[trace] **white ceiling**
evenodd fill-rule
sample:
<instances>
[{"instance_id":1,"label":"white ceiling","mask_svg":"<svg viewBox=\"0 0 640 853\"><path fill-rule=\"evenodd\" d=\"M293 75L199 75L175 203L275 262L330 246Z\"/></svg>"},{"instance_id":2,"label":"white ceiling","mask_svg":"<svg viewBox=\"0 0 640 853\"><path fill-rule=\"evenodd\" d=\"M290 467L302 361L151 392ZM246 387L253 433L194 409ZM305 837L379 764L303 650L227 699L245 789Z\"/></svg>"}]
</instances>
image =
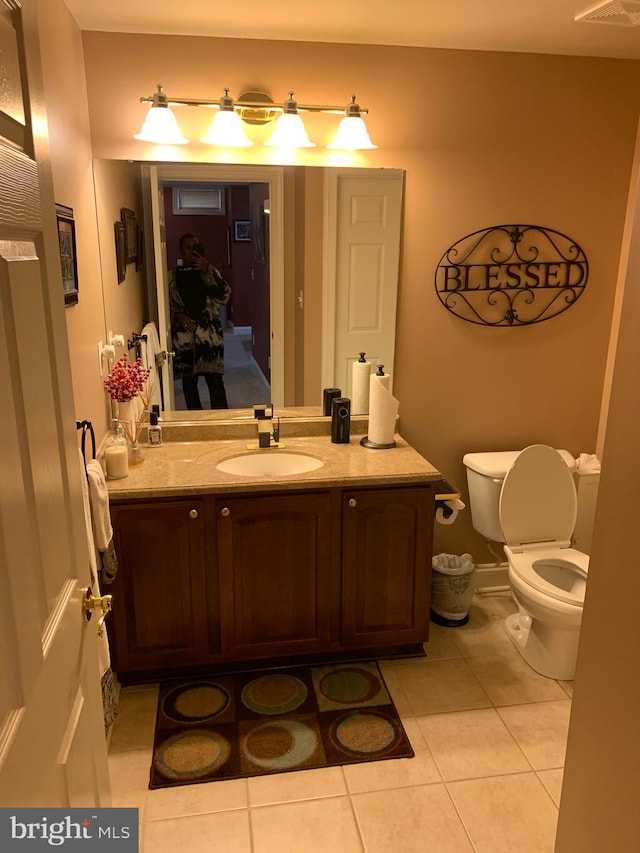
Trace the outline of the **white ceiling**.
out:
<instances>
[{"instance_id":1,"label":"white ceiling","mask_svg":"<svg viewBox=\"0 0 640 853\"><path fill-rule=\"evenodd\" d=\"M629 0L616 2L589 0L315 0L243 0L237 4L199 0L86 0L64 0L82 30L217 36L221 37L393 45L560 54L640 59L640 25L628 26L611 23L577 23L574 18L592 9L607 4L620 12L616 18L625 20L624 9L636 9L636 19L640 23L640 3Z\"/></svg>"}]
</instances>

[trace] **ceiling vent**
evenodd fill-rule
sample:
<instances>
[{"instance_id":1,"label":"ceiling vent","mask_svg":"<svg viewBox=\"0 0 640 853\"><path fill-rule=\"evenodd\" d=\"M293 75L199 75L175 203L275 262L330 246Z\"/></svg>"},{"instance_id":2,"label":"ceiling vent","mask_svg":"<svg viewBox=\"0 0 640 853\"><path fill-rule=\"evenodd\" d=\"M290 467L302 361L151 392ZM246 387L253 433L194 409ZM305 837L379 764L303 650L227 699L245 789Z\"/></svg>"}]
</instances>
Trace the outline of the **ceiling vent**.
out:
<instances>
[{"instance_id":1,"label":"ceiling vent","mask_svg":"<svg viewBox=\"0 0 640 853\"><path fill-rule=\"evenodd\" d=\"M621 26L640 26L640 0L615 0L612 2L605 2L591 8L587 11L580 14L575 17L575 22L588 22L610 24Z\"/></svg>"}]
</instances>

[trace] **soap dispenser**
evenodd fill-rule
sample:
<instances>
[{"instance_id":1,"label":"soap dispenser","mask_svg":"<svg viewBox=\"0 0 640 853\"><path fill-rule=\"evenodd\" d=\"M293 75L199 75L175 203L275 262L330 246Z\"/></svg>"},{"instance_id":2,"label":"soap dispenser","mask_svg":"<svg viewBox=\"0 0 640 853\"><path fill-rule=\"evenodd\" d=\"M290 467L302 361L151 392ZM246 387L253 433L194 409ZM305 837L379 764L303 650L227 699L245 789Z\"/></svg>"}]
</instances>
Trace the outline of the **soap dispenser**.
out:
<instances>
[{"instance_id":1,"label":"soap dispenser","mask_svg":"<svg viewBox=\"0 0 640 853\"><path fill-rule=\"evenodd\" d=\"M150 414L150 422L148 428L148 443L150 447L162 445L162 429L158 423L159 417L158 413L153 410Z\"/></svg>"},{"instance_id":2,"label":"soap dispenser","mask_svg":"<svg viewBox=\"0 0 640 853\"><path fill-rule=\"evenodd\" d=\"M106 475L108 479L121 479L128 476L128 443L125 437L123 429L118 419L116 418L112 420L112 428L105 442L104 459L106 471Z\"/></svg>"}]
</instances>

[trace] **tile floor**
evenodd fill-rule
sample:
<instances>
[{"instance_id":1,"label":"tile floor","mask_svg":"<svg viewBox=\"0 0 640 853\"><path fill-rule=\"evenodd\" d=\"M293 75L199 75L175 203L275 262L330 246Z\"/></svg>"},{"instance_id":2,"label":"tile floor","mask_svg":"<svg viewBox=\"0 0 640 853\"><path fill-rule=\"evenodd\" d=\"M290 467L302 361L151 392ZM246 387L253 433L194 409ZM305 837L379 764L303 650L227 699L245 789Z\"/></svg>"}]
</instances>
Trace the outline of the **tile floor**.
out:
<instances>
[{"instance_id":1,"label":"tile floor","mask_svg":"<svg viewBox=\"0 0 640 853\"><path fill-rule=\"evenodd\" d=\"M149 791L147 787L154 727L157 686L129 687L122 690L119 717L113 732L109 758L114 805L140 808L141 853L206 853L483 853L553 853L554 841L573 684L550 680L536 674L522 661L503 629L504 617L516 609L508 593L475 596L467 626L451 629L432 624L426 659L381 662L381 667L416 754L412 758Z\"/></svg>"}]
</instances>

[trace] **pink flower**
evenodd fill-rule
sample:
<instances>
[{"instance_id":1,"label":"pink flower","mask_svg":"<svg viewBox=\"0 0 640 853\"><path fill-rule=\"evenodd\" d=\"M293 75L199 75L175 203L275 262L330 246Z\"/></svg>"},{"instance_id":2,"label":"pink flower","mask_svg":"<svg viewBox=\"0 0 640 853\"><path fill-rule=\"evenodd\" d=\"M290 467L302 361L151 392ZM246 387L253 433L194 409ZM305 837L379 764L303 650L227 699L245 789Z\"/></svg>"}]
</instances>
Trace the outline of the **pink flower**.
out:
<instances>
[{"instance_id":1,"label":"pink flower","mask_svg":"<svg viewBox=\"0 0 640 853\"><path fill-rule=\"evenodd\" d=\"M142 391L150 375L150 369L142 368L141 361L138 357L134 364L129 364L126 353L117 361L109 375L104 381L104 385L111 398L119 402L129 402Z\"/></svg>"}]
</instances>

